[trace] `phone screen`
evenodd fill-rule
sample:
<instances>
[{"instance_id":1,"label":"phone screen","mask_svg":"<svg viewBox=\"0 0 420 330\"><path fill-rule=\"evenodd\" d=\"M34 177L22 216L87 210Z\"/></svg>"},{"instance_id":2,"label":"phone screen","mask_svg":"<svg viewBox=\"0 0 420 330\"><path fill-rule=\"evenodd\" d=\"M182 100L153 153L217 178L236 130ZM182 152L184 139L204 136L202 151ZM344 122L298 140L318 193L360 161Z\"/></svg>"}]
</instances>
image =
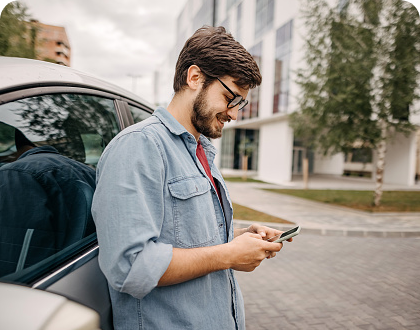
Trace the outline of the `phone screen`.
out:
<instances>
[{"instance_id":1,"label":"phone screen","mask_svg":"<svg viewBox=\"0 0 420 330\"><path fill-rule=\"evenodd\" d=\"M299 227L299 226L296 227L291 229L279 235L272 237L266 241L271 242L277 240L279 238L281 238L293 233L297 231Z\"/></svg>"}]
</instances>

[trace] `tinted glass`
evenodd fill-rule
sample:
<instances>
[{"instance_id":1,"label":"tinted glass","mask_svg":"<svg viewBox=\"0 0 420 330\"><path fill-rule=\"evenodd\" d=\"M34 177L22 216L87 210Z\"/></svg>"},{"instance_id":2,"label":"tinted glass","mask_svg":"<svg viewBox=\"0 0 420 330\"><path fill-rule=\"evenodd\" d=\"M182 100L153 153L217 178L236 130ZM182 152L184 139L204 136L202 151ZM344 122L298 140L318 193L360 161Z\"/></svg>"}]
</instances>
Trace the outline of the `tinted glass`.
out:
<instances>
[{"instance_id":1,"label":"tinted glass","mask_svg":"<svg viewBox=\"0 0 420 330\"><path fill-rule=\"evenodd\" d=\"M129 105L130 111L132 115L134 122L135 123L139 122L151 116L152 115L148 112L132 105Z\"/></svg>"},{"instance_id":2,"label":"tinted glass","mask_svg":"<svg viewBox=\"0 0 420 330\"><path fill-rule=\"evenodd\" d=\"M32 97L0 105L0 277L8 275L18 279L20 274L27 274L29 269L34 274L52 267L66 256L62 254L69 253L82 241L87 242L86 238L95 236L95 228L90 211L91 203L95 186L95 167L101 154L108 143L119 132L113 100L95 96L74 94L53 94Z\"/></svg>"}]
</instances>

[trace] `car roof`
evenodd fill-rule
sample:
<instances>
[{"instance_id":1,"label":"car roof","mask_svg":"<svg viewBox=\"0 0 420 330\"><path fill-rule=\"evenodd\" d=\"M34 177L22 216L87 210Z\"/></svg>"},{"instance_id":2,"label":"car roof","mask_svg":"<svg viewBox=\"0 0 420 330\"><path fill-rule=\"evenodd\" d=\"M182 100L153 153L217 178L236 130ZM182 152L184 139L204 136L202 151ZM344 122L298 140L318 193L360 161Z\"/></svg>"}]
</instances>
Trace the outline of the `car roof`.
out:
<instances>
[{"instance_id":1,"label":"car roof","mask_svg":"<svg viewBox=\"0 0 420 330\"><path fill-rule=\"evenodd\" d=\"M142 98L133 93L113 84L109 83L94 76L68 67L43 61L22 58L8 57L0 56L0 94L7 92L25 88L47 86L65 86L84 87L116 94L131 100L144 104L153 109L154 106Z\"/></svg>"}]
</instances>

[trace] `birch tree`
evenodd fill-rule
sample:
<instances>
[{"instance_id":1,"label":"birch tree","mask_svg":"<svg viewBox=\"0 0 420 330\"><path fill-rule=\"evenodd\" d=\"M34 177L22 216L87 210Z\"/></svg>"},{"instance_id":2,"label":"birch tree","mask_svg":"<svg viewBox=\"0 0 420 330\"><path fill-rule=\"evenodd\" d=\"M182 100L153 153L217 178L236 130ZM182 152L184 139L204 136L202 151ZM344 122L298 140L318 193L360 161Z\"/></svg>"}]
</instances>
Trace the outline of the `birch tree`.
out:
<instances>
[{"instance_id":1,"label":"birch tree","mask_svg":"<svg viewBox=\"0 0 420 330\"><path fill-rule=\"evenodd\" d=\"M378 155L376 165L376 183L373 204L379 207L382 194L382 187L387 145L398 132L409 133L416 128L409 120L411 114L417 110L413 108L414 101L419 98L418 89L420 62L420 19L417 10L411 3L400 0L355 0L341 1L332 7L325 0L306 0L302 13L307 31L305 52L306 68L298 71L297 82L302 87L302 94L299 100L300 111L291 115L290 122L297 138L302 137L309 147L315 148L325 154L351 151L356 142L361 147L372 148ZM312 135L313 139L308 139L308 134Z\"/></svg>"}]
</instances>

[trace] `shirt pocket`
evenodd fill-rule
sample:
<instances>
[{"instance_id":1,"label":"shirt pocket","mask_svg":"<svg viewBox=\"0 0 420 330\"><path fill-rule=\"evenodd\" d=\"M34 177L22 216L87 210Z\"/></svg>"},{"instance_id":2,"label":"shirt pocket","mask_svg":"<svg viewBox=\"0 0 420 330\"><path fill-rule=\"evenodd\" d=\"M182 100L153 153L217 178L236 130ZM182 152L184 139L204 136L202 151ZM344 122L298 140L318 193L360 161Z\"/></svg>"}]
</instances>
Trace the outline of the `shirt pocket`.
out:
<instances>
[{"instance_id":1,"label":"shirt pocket","mask_svg":"<svg viewBox=\"0 0 420 330\"><path fill-rule=\"evenodd\" d=\"M211 186L207 178L200 176L182 178L168 183L169 190L172 197L172 205L174 221L174 227L176 244L181 247L190 248L213 245L217 241L218 233L216 214L214 208Z\"/></svg>"}]
</instances>

